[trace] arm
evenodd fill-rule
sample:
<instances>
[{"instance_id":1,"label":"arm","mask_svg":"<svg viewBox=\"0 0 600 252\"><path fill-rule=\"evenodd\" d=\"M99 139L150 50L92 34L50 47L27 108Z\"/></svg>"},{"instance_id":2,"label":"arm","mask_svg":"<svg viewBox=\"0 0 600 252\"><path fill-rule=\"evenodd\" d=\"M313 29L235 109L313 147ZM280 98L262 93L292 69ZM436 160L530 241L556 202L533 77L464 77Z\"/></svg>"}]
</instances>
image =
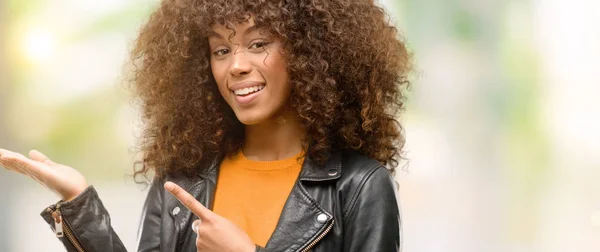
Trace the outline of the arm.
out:
<instances>
[{"instance_id":1,"label":"arm","mask_svg":"<svg viewBox=\"0 0 600 252\"><path fill-rule=\"evenodd\" d=\"M106 209L105 209L94 188L91 186L74 200L67 202L61 202L48 208L42 212L42 216L55 232L68 251L78 252L87 251L118 252L127 251L118 236L114 231L110 223L110 217ZM154 180L150 189L144 205L138 235L138 252L159 251L160 241L161 210L162 200L161 187L162 189L162 180ZM57 229L56 219L60 216L62 222ZM55 231L62 228L62 236Z\"/></svg>"},{"instance_id":2,"label":"arm","mask_svg":"<svg viewBox=\"0 0 600 252\"><path fill-rule=\"evenodd\" d=\"M162 223L161 214L163 199L163 189L164 179L154 179L145 201L141 217L140 225L138 231L138 242L137 251L142 252L159 251L160 247L160 239L161 221Z\"/></svg>"},{"instance_id":3,"label":"arm","mask_svg":"<svg viewBox=\"0 0 600 252\"><path fill-rule=\"evenodd\" d=\"M61 201L55 205L51 206L44 210L41 214L45 221L49 224L65 247L70 252L89 252L93 251L112 252L125 252L126 250L120 239L114 231L111 225L110 216L100 200L96 191L91 185L73 200L69 201Z\"/></svg>"},{"instance_id":4,"label":"arm","mask_svg":"<svg viewBox=\"0 0 600 252\"><path fill-rule=\"evenodd\" d=\"M44 210L41 215L51 226L68 251L103 251L107 252L126 251L122 243L110 225L110 217L99 198L94 188L88 185L83 175L71 167L54 162L40 152L33 150L29 152L30 159L21 154L0 148L0 164L9 170L28 176L61 196L62 200Z\"/></svg>"},{"instance_id":5,"label":"arm","mask_svg":"<svg viewBox=\"0 0 600 252\"><path fill-rule=\"evenodd\" d=\"M127 251L111 226L109 214L103 205L94 188L88 185L83 175L71 167L54 162L40 152L33 150L29 153L30 159L21 154L0 148L0 165L7 169L30 177L61 196L62 200L44 210L41 214L44 219L49 224L68 251L95 251L112 252ZM152 186L147 197L142 217L142 223L140 227L140 245L138 246L140 251L159 251L159 236L161 219L160 214L162 199L159 188L162 188L162 182L157 180Z\"/></svg>"},{"instance_id":6,"label":"arm","mask_svg":"<svg viewBox=\"0 0 600 252\"><path fill-rule=\"evenodd\" d=\"M344 247L343 251L352 252L378 252L389 251L398 252L401 248L401 218L396 193L395 183L389 171L383 167L378 167L365 176L359 187L352 203L344 213Z\"/></svg>"}]
</instances>

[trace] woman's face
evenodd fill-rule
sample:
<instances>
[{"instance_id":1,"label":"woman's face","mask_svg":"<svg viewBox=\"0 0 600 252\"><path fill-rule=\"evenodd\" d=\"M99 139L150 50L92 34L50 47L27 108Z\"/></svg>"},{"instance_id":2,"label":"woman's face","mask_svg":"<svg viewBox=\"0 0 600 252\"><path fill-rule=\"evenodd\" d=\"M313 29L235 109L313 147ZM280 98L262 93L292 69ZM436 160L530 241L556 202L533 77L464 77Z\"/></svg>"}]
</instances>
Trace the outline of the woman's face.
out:
<instances>
[{"instance_id":1,"label":"woman's face","mask_svg":"<svg viewBox=\"0 0 600 252\"><path fill-rule=\"evenodd\" d=\"M234 31L221 25L213 26L213 34L208 38L211 55L211 68L219 90L222 96L232 109L239 121L246 125L258 124L277 117L283 111L291 92L291 86L287 69L287 64L281 39L265 36L255 27L252 18L246 22L238 24L235 28L235 35L231 36Z\"/></svg>"}]
</instances>

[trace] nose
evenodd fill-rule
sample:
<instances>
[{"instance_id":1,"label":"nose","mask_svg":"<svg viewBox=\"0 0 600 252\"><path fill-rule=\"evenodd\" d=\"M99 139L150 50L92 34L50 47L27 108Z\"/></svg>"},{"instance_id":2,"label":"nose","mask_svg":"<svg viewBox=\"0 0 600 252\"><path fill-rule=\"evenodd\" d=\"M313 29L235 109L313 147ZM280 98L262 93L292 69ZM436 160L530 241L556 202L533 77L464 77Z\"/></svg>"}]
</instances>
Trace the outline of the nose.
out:
<instances>
[{"instance_id":1,"label":"nose","mask_svg":"<svg viewBox=\"0 0 600 252\"><path fill-rule=\"evenodd\" d=\"M233 53L232 62L232 63L230 67L230 74L233 76L240 76L248 74L252 71L252 66L246 54L245 50L240 50L239 45Z\"/></svg>"}]
</instances>

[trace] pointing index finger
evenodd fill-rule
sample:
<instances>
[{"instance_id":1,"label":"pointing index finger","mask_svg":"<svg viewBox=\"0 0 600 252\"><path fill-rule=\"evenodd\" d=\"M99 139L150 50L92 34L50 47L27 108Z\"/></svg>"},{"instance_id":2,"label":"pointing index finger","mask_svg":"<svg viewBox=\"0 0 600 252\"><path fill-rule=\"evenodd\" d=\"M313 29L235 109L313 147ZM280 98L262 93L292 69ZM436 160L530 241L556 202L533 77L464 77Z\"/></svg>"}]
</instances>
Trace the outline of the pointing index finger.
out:
<instances>
[{"instance_id":1,"label":"pointing index finger","mask_svg":"<svg viewBox=\"0 0 600 252\"><path fill-rule=\"evenodd\" d=\"M182 203L186 207L192 211L195 215L201 218L207 217L211 212L211 211L196 200L193 196L174 183L169 181L164 184L164 188L168 191Z\"/></svg>"}]
</instances>

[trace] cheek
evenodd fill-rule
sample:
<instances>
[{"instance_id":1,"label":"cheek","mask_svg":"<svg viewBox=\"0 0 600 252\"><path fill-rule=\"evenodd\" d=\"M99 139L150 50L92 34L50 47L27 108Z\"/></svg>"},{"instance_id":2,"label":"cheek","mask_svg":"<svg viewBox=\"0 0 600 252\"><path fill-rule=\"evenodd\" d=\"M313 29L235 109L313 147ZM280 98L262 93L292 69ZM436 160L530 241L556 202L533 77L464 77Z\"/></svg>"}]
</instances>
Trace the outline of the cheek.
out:
<instances>
[{"instance_id":1,"label":"cheek","mask_svg":"<svg viewBox=\"0 0 600 252\"><path fill-rule=\"evenodd\" d=\"M222 79L223 72L222 69L223 67L218 64L219 63L211 59L210 63L211 71L214 77L217 81L221 81L219 80Z\"/></svg>"},{"instance_id":2,"label":"cheek","mask_svg":"<svg viewBox=\"0 0 600 252\"><path fill-rule=\"evenodd\" d=\"M291 89L291 84L289 80L289 75L287 67L287 63L286 59L282 56L273 57L269 60L266 65L268 66L267 69L269 72L270 77L274 83L277 83L278 89L287 92Z\"/></svg>"},{"instance_id":3,"label":"cheek","mask_svg":"<svg viewBox=\"0 0 600 252\"><path fill-rule=\"evenodd\" d=\"M212 74L214 78L218 88L222 96L224 96L228 93L228 89L226 86L226 77L227 73L225 68L217 63L213 61L211 61L211 68Z\"/></svg>"}]
</instances>

